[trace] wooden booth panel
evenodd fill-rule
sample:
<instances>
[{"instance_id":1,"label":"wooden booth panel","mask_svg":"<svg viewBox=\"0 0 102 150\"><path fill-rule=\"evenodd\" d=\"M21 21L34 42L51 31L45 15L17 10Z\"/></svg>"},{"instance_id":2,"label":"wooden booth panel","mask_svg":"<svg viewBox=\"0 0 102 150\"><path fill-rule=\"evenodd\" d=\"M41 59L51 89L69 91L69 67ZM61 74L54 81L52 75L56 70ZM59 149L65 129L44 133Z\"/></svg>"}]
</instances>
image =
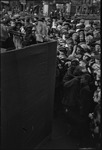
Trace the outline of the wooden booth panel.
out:
<instances>
[{"instance_id":1,"label":"wooden booth panel","mask_svg":"<svg viewBox=\"0 0 102 150\"><path fill-rule=\"evenodd\" d=\"M1 54L1 129L2 147L7 148L17 149L28 148L33 148L37 146L46 137L51 134L52 127L53 111L54 92L55 86L56 59L56 49L57 45L56 40L52 42L31 46L19 50L15 50L4 53Z\"/></svg>"}]
</instances>

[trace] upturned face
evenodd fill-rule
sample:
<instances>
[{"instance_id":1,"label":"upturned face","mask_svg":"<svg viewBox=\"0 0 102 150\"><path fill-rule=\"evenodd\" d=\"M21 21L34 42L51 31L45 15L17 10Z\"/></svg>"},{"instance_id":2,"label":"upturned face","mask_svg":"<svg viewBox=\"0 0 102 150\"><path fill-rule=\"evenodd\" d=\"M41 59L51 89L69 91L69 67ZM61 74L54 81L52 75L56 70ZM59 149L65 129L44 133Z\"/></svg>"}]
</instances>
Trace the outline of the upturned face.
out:
<instances>
[{"instance_id":1,"label":"upturned face","mask_svg":"<svg viewBox=\"0 0 102 150\"><path fill-rule=\"evenodd\" d=\"M79 39L80 37L80 42L83 42L84 40L85 39L83 34L80 34Z\"/></svg>"},{"instance_id":2,"label":"upturned face","mask_svg":"<svg viewBox=\"0 0 102 150\"><path fill-rule=\"evenodd\" d=\"M20 29L21 27L19 23L16 27L18 28L16 29Z\"/></svg>"},{"instance_id":3,"label":"upturned face","mask_svg":"<svg viewBox=\"0 0 102 150\"><path fill-rule=\"evenodd\" d=\"M93 33L94 38L100 38L100 33L98 32L94 33L96 32Z\"/></svg>"},{"instance_id":4,"label":"upturned face","mask_svg":"<svg viewBox=\"0 0 102 150\"><path fill-rule=\"evenodd\" d=\"M90 40L87 38L85 38L86 44L90 44Z\"/></svg>"},{"instance_id":5,"label":"upturned face","mask_svg":"<svg viewBox=\"0 0 102 150\"><path fill-rule=\"evenodd\" d=\"M15 26L15 22L13 21L11 21L11 26L14 27Z\"/></svg>"},{"instance_id":6,"label":"upturned face","mask_svg":"<svg viewBox=\"0 0 102 150\"><path fill-rule=\"evenodd\" d=\"M76 41L78 37L75 35L72 36L73 41Z\"/></svg>"},{"instance_id":7,"label":"upturned face","mask_svg":"<svg viewBox=\"0 0 102 150\"><path fill-rule=\"evenodd\" d=\"M101 50L101 49L100 45L96 45L95 47L95 51L98 52L102 51Z\"/></svg>"},{"instance_id":8,"label":"upturned face","mask_svg":"<svg viewBox=\"0 0 102 150\"><path fill-rule=\"evenodd\" d=\"M79 47L77 47L76 52L76 54L80 54L81 50Z\"/></svg>"},{"instance_id":9,"label":"upturned face","mask_svg":"<svg viewBox=\"0 0 102 150\"><path fill-rule=\"evenodd\" d=\"M68 44L69 51L72 51L73 49L73 48L72 44Z\"/></svg>"},{"instance_id":10,"label":"upturned face","mask_svg":"<svg viewBox=\"0 0 102 150\"><path fill-rule=\"evenodd\" d=\"M86 60L89 58L87 57L89 56L85 55L83 56L83 60L87 61Z\"/></svg>"}]
</instances>

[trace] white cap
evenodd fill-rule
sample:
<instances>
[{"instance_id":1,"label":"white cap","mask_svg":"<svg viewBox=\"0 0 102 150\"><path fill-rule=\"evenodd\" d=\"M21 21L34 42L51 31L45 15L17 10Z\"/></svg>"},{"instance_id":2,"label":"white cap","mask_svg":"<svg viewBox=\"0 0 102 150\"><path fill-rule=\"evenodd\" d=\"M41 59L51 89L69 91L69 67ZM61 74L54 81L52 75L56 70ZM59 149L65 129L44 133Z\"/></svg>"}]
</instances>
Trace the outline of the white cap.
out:
<instances>
[{"instance_id":1,"label":"white cap","mask_svg":"<svg viewBox=\"0 0 102 150\"><path fill-rule=\"evenodd\" d=\"M92 26L90 24L86 24L85 27L85 28L90 27Z\"/></svg>"},{"instance_id":2,"label":"white cap","mask_svg":"<svg viewBox=\"0 0 102 150\"><path fill-rule=\"evenodd\" d=\"M82 23L78 23L77 25L76 23L76 27L80 26L81 24Z\"/></svg>"},{"instance_id":3,"label":"white cap","mask_svg":"<svg viewBox=\"0 0 102 150\"><path fill-rule=\"evenodd\" d=\"M76 32L80 31L80 29L76 29Z\"/></svg>"}]
</instances>

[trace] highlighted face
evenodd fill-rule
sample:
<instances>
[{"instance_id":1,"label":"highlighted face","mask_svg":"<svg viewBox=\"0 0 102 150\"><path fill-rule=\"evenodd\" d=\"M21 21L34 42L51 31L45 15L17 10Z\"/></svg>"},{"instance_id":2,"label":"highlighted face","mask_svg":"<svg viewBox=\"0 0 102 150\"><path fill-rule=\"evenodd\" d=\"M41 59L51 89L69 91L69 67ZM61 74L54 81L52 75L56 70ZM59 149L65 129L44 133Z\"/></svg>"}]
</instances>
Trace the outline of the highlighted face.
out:
<instances>
[{"instance_id":1,"label":"highlighted face","mask_svg":"<svg viewBox=\"0 0 102 150\"><path fill-rule=\"evenodd\" d=\"M14 27L15 26L15 22L11 21L11 26Z\"/></svg>"},{"instance_id":2,"label":"highlighted face","mask_svg":"<svg viewBox=\"0 0 102 150\"><path fill-rule=\"evenodd\" d=\"M73 48L72 44L69 44L68 47L70 52L74 51L73 50Z\"/></svg>"},{"instance_id":3,"label":"highlighted face","mask_svg":"<svg viewBox=\"0 0 102 150\"><path fill-rule=\"evenodd\" d=\"M16 29L18 29L22 28L21 27L20 23L19 25L18 23L16 27L18 28Z\"/></svg>"},{"instance_id":4,"label":"highlighted face","mask_svg":"<svg viewBox=\"0 0 102 150\"><path fill-rule=\"evenodd\" d=\"M94 32L93 34L94 38L98 38L99 40L100 36L100 33L98 32Z\"/></svg>"},{"instance_id":5,"label":"highlighted face","mask_svg":"<svg viewBox=\"0 0 102 150\"><path fill-rule=\"evenodd\" d=\"M79 36L80 40L80 42L83 42L84 40L85 39L83 34L80 34L80 38Z\"/></svg>"},{"instance_id":6,"label":"highlighted face","mask_svg":"<svg viewBox=\"0 0 102 150\"><path fill-rule=\"evenodd\" d=\"M84 55L83 58L83 60L87 60L89 57L86 55Z\"/></svg>"},{"instance_id":7,"label":"highlighted face","mask_svg":"<svg viewBox=\"0 0 102 150\"><path fill-rule=\"evenodd\" d=\"M90 43L89 39L85 39L87 45L88 44Z\"/></svg>"},{"instance_id":8,"label":"highlighted face","mask_svg":"<svg viewBox=\"0 0 102 150\"><path fill-rule=\"evenodd\" d=\"M77 47L76 52L76 54L80 54L81 50L79 47Z\"/></svg>"},{"instance_id":9,"label":"highlighted face","mask_svg":"<svg viewBox=\"0 0 102 150\"><path fill-rule=\"evenodd\" d=\"M98 52L102 51L101 50L101 49L100 45L96 45L95 47L95 51Z\"/></svg>"},{"instance_id":10,"label":"highlighted face","mask_svg":"<svg viewBox=\"0 0 102 150\"><path fill-rule=\"evenodd\" d=\"M72 35L73 42L74 40L75 42L78 38L78 36L76 35Z\"/></svg>"}]
</instances>

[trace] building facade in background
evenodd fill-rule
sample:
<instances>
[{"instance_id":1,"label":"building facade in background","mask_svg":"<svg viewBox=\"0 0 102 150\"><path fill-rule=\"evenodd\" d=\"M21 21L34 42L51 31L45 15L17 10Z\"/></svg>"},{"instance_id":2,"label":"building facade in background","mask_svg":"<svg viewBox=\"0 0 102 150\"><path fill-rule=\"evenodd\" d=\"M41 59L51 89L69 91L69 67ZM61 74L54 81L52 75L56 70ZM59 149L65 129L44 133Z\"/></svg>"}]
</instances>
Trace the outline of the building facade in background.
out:
<instances>
[{"instance_id":1,"label":"building facade in background","mask_svg":"<svg viewBox=\"0 0 102 150\"><path fill-rule=\"evenodd\" d=\"M76 6L76 14L80 15L81 14L100 14L100 0L70 0L72 1L72 5L75 6Z\"/></svg>"},{"instance_id":2,"label":"building facade in background","mask_svg":"<svg viewBox=\"0 0 102 150\"><path fill-rule=\"evenodd\" d=\"M20 8L21 11L27 8L27 7L31 7L34 6L39 5L39 10L41 14L42 12L45 16L50 14L50 12L55 10L58 9L62 11L62 12L73 16L75 14L79 15L82 14L100 14L100 0L1 0L2 7L1 8L1 9L5 7L8 9Z\"/></svg>"}]
</instances>

